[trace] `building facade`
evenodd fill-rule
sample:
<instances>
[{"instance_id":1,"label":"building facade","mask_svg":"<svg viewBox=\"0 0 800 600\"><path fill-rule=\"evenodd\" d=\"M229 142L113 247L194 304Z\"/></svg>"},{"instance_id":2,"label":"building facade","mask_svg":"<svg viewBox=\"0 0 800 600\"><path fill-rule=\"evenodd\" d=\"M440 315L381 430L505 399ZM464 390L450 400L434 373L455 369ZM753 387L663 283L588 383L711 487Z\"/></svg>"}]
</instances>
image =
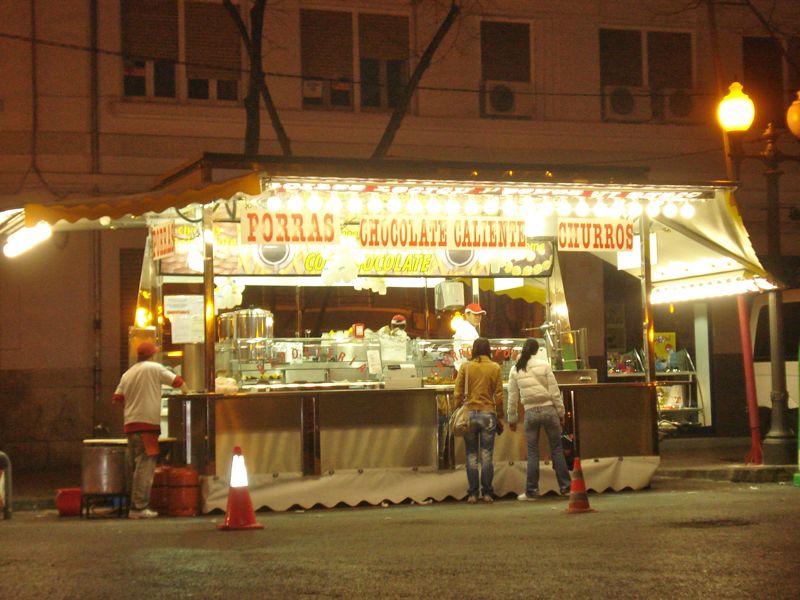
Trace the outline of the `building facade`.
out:
<instances>
[{"instance_id":1,"label":"building facade","mask_svg":"<svg viewBox=\"0 0 800 600\"><path fill-rule=\"evenodd\" d=\"M757 104L756 123L747 136L746 148L755 154L764 146L757 133L770 121L783 128L783 114L800 85L800 8L792 0L689 6L681 0L464 1L429 62L386 158L522 164L574 164L645 169L651 182L688 184L728 178L721 133L713 113L729 82L740 80ZM0 210L18 208L29 202L92 202L92 198L148 190L157 179L204 152L243 153L247 123L245 108L251 64L236 23L222 2L194 0L27 0L0 5ZM0 257L0 440L21 466L76 464L81 442L99 423L119 428L107 400L120 373L128 290L138 283L138 264L145 233L138 230L57 233L44 246L13 260ZM262 38L265 81L294 156L368 158L373 154L408 81L451 10L451 1L284 0L266 3ZM708 317L713 350L714 430L721 434L747 431L743 384L720 375L741 363L735 300L716 300L698 309ZM564 257L565 285L591 300L576 304L571 315L574 327L591 327L590 355L604 364L608 331L604 324L609 292L602 266L584 258ZM737 202L757 252L767 252L764 168L756 161L744 162ZM800 170L787 162L781 182L780 230L784 255L800 255ZM262 100L258 152L278 155L285 151ZM233 2L249 32L252 0ZM781 141L790 152L796 143L788 134ZM634 318L628 334L637 336Z\"/></svg>"}]
</instances>

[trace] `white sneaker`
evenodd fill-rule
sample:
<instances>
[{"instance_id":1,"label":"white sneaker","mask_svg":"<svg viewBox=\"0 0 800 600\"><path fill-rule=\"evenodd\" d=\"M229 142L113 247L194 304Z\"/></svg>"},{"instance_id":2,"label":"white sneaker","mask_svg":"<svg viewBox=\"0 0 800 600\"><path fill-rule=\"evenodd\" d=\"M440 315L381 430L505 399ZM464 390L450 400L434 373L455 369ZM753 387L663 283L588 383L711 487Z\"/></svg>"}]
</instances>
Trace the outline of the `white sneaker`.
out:
<instances>
[{"instance_id":1,"label":"white sneaker","mask_svg":"<svg viewBox=\"0 0 800 600\"><path fill-rule=\"evenodd\" d=\"M155 511L146 508L141 510L130 510L128 516L129 519L146 519L158 517L158 513Z\"/></svg>"},{"instance_id":2,"label":"white sneaker","mask_svg":"<svg viewBox=\"0 0 800 600\"><path fill-rule=\"evenodd\" d=\"M528 495L524 493L517 496L517 500L520 501L534 501L538 500L538 496L528 496Z\"/></svg>"}]
</instances>

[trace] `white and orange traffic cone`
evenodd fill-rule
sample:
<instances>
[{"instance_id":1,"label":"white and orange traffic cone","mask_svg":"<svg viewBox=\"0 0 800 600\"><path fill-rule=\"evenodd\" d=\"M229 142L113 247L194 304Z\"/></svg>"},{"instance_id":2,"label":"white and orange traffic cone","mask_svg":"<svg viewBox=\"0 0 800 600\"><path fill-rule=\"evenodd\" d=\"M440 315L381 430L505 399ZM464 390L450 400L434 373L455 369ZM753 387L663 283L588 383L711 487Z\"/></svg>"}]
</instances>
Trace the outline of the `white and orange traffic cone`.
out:
<instances>
[{"instance_id":1,"label":"white and orange traffic cone","mask_svg":"<svg viewBox=\"0 0 800 600\"><path fill-rule=\"evenodd\" d=\"M233 448L233 454L229 490L225 522L217 528L224 530L260 529L264 526L257 522L248 489L248 478L243 455L239 446Z\"/></svg>"},{"instance_id":2,"label":"white and orange traffic cone","mask_svg":"<svg viewBox=\"0 0 800 600\"><path fill-rule=\"evenodd\" d=\"M567 510L568 513L577 513L594 512L595 510L590 507L579 457L575 456L574 460L570 490L569 504Z\"/></svg>"}]
</instances>

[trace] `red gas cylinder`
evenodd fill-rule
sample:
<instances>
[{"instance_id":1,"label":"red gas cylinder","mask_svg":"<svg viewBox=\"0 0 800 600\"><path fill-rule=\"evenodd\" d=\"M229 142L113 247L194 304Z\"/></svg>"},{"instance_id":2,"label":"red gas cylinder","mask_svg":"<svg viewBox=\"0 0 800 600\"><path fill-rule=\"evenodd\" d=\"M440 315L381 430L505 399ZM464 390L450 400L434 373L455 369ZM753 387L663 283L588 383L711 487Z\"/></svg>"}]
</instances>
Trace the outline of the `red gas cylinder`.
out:
<instances>
[{"instance_id":1,"label":"red gas cylinder","mask_svg":"<svg viewBox=\"0 0 800 600\"><path fill-rule=\"evenodd\" d=\"M184 467L174 467L170 469L167 476L168 488L168 506L167 515L172 516L194 516L198 515L199 497L199 477L195 468L190 466Z\"/></svg>"},{"instance_id":2,"label":"red gas cylinder","mask_svg":"<svg viewBox=\"0 0 800 600\"><path fill-rule=\"evenodd\" d=\"M171 466L159 466L155 469L151 491L149 508L162 514L167 514L169 502L168 474L171 469Z\"/></svg>"}]
</instances>

